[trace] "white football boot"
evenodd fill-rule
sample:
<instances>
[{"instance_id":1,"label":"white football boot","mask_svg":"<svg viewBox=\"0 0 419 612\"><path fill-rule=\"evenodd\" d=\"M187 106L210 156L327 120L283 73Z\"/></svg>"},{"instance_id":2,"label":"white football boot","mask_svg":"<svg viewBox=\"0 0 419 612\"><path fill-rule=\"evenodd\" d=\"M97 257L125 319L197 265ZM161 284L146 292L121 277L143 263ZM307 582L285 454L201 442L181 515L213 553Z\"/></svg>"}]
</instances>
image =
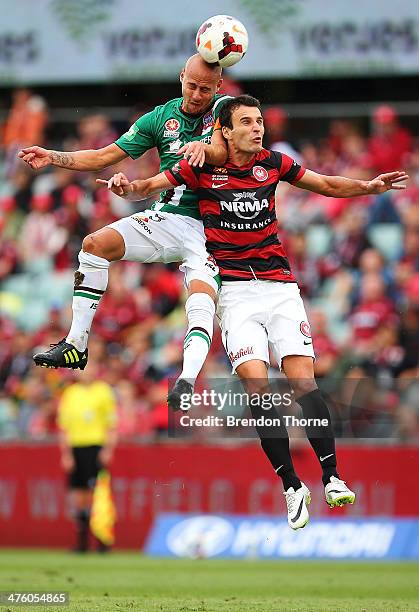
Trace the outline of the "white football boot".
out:
<instances>
[{"instance_id":1,"label":"white football boot","mask_svg":"<svg viewBox=\"0 0 419 612\"><path fill-rule=\"evenodd\" d=\"M345 482L331 475L330 481L325 487L325 496L327 504L332 508L339 506L342 506L346 504L354 504L356 496L356 494L348 488Z\"/></svg>"},{"instance_id":2,"label":"white football boot","mask_svg":"<svg viewBox=\"0 0 419 612\"><path fill-rule=\"evenodd\" d=\"M289 526L294 530L305 527L309 519L309 515L307 506L311 503L311 495L309 490L305 484L301 481L301 487L295 491L291 486L287 491L284 492L287 508Z\"/></svg>"}]
</instances>

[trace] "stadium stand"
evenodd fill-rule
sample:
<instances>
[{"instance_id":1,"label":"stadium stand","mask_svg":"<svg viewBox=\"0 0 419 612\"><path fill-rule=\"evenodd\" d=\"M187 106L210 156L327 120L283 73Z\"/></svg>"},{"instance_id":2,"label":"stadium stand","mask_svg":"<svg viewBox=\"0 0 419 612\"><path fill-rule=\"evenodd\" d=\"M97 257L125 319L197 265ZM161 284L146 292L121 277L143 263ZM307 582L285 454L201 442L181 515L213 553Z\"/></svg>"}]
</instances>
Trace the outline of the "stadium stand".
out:
<instances>
[{"instance_id":1,"label":"stadium stand","mask_svg":"<svg viewBox=\"0 0 419 612\"><path fill-rule=\"evenodd\" d=\"M278 191L279 228L311 316L317 356L316 375L340 378L340 384L356 376L371 376L389 413L384 435L396 439L416 436L419 424L406 407L411 395L408 382L403 387L406 400L400 409L392 410L392 395L401 382L418 375L419 333L419 222L419 142L413 139L390 106L381 106L373 116L374 133L361 132L355 120L330 120L328 132L319 139L310 139L310 134L267 132L267 141L289 138L303 165L320 172L368 178L381 171L388 160L405 170L413 177L406 192L349 200L331 200L287 187ZM0 439L30 438L46 439L55 433L55 413L60 391L73 380L73 374L32 368L32 353L64 337L70 321L73 272L83 236L130 212L131 206L95 185L93 176L57 169L35 174L16 158L16 151L23 145L43 143L63 150L103 146L113 141L120 131L102 114L95 113L79 121L59 143L49 141L55 116L41 97L18 90L3 127L0 148L1 170L6 177L0 192ZM166 395L168 378L178 375L184 329L182 280L175 264L167 266L120 263L112 265L111 281L94 323L90 346L91 359L98 360L100 377L114 386L120 411L120 435L124 440L153 439L163 434L167 423ZM223 376L230 368L217 333L203 376ZM139 163L129 159L117 167L131 178L156 173L159 159L151 152ZM381 419L366 418L367 426L347 435L372 435L383 431ZM30 134L24 134L16 127L22 112L30 112ZM373 159L378 146L381 152L379 168ZM396 154L391 142L395 132L399 146ZM101 174L109 177L114 168Z\"/></svg>"}]
</instances>

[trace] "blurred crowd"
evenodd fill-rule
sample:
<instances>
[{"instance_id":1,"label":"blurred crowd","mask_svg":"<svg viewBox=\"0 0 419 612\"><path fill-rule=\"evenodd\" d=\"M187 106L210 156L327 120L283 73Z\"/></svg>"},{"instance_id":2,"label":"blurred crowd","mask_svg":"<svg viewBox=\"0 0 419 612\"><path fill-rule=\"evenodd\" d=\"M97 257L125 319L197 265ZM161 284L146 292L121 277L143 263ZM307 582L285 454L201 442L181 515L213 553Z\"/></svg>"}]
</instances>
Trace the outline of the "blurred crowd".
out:
<instances>
[{"instance_id":1,"label":"blurred crowd","mask_svg":"<svg viewBox=\"0 0 419 612\"><path fill-rule=\"evenodd\" d=\"M281 107L265 108L266 146L287 153L307 168L326 174L368 179L388 170L406 170L410 176L408 189L377 196L348 199L329 199L283 184L277 189L278 231L283 240L309 312L316 354L315 373L331 399L342 435L414 440L419 438L419 156L419 137L408 129L393 107L381 104L373 113L368 131L357 120L333 119L320 140L292 128L292 121ZM54 168L35 173L15 156L22 146L36 144L65 151L101 147L113 142L119 133L105 115L96 113L83 117L69 135L56 142L53 115L45 100L26 89L15 90L12 106L0 131L0 162L3 179L0 189L0 439L43 439L56 432L56 412L61 391L81 374L70 371L34 368L31 354L65 338L71 318L72 281L83 236L135 211L131 205L95 184L95 175ZM167 435L167 384L180 372L185 321L183 307L185 297L178 265L119 263L111 265L109 286L95 317L89 347L89 360L98 365L98 377L113 387L118 407L120 439L126 440L153 440ZM129 159L99 175L105 179L116 171L124 171L131 179L153 175L159 168L158 154L153 150L137 161ZM202 379L228 377L230 370L217 330Z\"/></svg>"}]
</instances>

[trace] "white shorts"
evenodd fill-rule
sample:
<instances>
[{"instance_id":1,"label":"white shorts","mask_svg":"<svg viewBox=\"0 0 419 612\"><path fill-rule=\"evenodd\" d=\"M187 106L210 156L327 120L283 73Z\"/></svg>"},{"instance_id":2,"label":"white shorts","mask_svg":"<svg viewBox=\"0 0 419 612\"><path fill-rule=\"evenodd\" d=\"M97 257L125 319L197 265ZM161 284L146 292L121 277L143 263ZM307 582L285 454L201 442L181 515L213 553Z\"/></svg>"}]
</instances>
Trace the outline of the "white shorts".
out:
<instances>
[{"instance_id":1,"label":"white shorts","mask_svg":"<svg viewBox=\"0 0 419 612\"><path fill-rule=\"evenodd\" d=\"M122 235L125 245L125 252L123 260L151 263L159 262L164 263L179 262L183 263L179 268L185 275L185 284L187 288L192 280L200 280L206 282L217 292L219 287L216 278L220 271L213 258L207 251L205 245L206 241L202 222L193 218L176 214L150 210L145 210L119 220L107 226L116 230Z\"/></svg>"},{"instance_id":2,"label":"white shorts","mask_svg":"<svg viewBox=\"0 0 419 612\"><path fill-rule=\"evenodd\" d=\"M308 356L314 358L314 352L309 323L297 283L287 283L259 280L250 281L234 281L222 284L219 296L217 314L220 320L223 342L234 371L240 364L254 359L264 361L269 365L269 344L274 356L280 366L284 357L290 355Z\"/></svg>"}]
</instances>

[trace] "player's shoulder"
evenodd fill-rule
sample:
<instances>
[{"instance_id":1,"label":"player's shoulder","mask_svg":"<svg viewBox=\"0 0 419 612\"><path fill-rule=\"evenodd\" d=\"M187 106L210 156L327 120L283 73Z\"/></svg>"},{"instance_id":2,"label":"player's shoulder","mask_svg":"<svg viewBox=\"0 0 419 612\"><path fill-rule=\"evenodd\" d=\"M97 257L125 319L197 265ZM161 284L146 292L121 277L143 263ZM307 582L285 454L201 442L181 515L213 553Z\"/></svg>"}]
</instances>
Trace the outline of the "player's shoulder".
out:
<instances>
[{"instance_id":1,"label":"player's shoulder","mask_svg":"<svg viewBox=\"0 0 419 612\"><path fill-rule=\"evenodd\" d=\"M263 148L257 155L256 158L255 163L261 163L267 167L278 167L278 165L281 165L282 157L281 153Z\"/></svg>"},{"instance_id":2,"label":"player's shoulder","mask_svg":"<svg viewBox=\"0 0 419 612\"><path fill-rule=\"evenodd\" d=\"M159 110L163 112L166 111L171 111L178 110L180 107L183 100L181 97L180 97L169 100L165 104L157 106L156 109L161 109Z\"/></svg>"}]
</instances>

